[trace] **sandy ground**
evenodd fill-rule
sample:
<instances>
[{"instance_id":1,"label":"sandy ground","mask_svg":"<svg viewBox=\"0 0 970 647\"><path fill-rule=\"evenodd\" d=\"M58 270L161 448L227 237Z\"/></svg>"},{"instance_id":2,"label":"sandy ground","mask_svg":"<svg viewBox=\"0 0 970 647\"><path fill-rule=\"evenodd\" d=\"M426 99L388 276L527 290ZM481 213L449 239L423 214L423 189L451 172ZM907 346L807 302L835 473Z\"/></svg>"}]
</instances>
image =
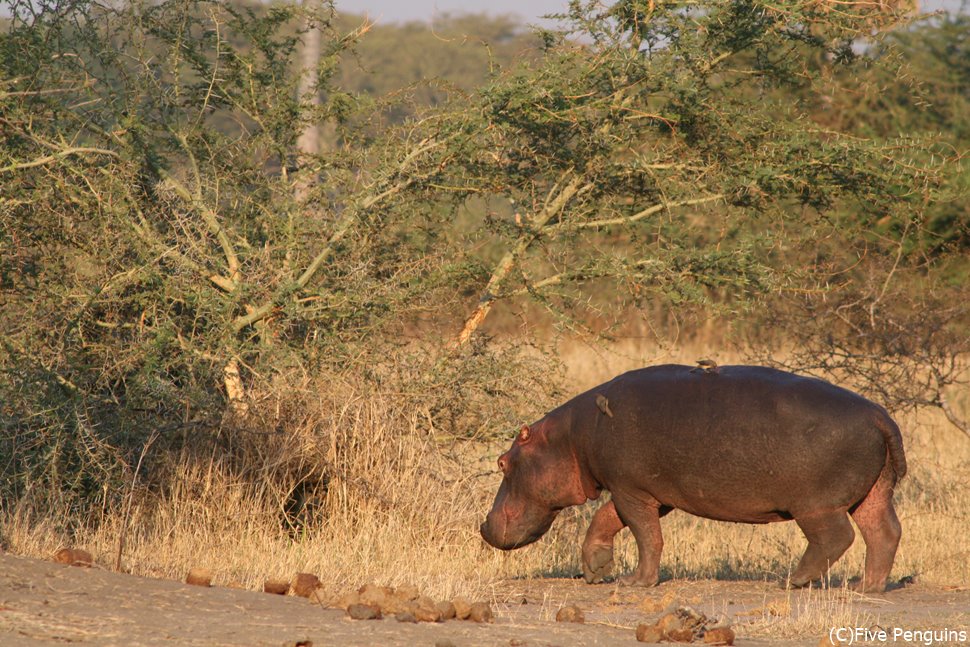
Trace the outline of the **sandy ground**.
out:
<instances>
[{"instance_id":1,"label":"sandy ground","mask_svg":"<svg viewBox=\"0 0 970 647\"><path fill-rule=\"evenodd\" d=\"M300 645L348 645L508 646L638 645L633 631L638 623L656 621L665 606L686 604L707 615L728 617L737 632L737 645L818 645L828 613L836 621L850 619L871 628L970 630L970 587L907 586L879 596L843 596L841 604L830 608L816 592L785 592L768 583L713 581L672 581L650 590L621 588L611 584L590 586L577 579L536 579L499 582L492 591L495 620L491 625L457 621L434 624L406 624L391 618L375 621L353 621L341 610L325 609L305 599L223 588L201 588L177 582L136 577L95 568L80 568L0 553L0 645ZM576 604L585 612L586 624L556 623L555 614L563 604ZM970 645L970 641L934 641L933 645ZM889 640L888 645L923 644L912 640ZM864 639L854 644L888 644Z\"/></svg>"}]
</instances>

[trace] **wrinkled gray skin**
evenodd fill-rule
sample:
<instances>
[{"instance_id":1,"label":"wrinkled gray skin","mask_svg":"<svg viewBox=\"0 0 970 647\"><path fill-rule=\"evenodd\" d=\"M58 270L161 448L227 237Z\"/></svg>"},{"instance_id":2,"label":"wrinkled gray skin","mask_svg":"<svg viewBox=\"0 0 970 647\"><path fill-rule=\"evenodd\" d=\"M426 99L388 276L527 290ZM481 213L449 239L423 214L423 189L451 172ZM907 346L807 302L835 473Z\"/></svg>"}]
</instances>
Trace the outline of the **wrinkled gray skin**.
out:
<instances>
[{"instance_id":1,"label":"wrinkled gray skin","mask_svg":"<svg viewBox=\"0 0 970 647\"><path fill-rule=\"evenodd\" d=\"M606 488L613 498L595 514L582 549L586 580L599 581L613 569L613 536L628 525L638 545L639 564L624 583L651 586L657 584L663 543L659 518L674 508L715 520L755 523L795 520L808 539L808 547L788 583L799 588L823 576L855 539L849 515L853 516L867 546L865 573L857 588L866 591L884 591L902 531L892 504L894 485L905 474L906 464L899 429L883 408L856 394L823 381L763 367L730 365L709 373L685 366L663 365L629 372L572 399L521 431L510 450L498 459L504 478L480 534L492 546L507 550L530 544L546 533L561 508L594 499ZM608 400L608 416L602 398Z\"/></svg>"}]
</instances>

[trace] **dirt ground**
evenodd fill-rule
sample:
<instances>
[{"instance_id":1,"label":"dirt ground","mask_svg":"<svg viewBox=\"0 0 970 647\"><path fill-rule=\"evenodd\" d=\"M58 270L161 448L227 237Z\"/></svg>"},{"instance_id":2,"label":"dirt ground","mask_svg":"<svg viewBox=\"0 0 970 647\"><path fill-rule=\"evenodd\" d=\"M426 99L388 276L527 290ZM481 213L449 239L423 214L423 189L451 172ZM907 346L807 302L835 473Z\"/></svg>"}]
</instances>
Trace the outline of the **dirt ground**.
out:
<instances>
[{"instance_id":1,"label":"dirt ground","mask_svg":"<svg viewBox=\"0 0 970 647\"><path fill-rule=\"evenodd\" d=\"M641 622L654 622L670 605L688 605L706 615L727 617L737 632L736 645L818 645L828 620L874 628L919 630L946 629L967 631L970 626L970 587L906 586L883 595L843 597L835 606L817 591L784 592L771 583L715 581L670 581L650 590L622 588L610 584L593 586L572 579L532 579L501 582L493 587L491 603L497 617L491 625L456 620L435 624L406 624L391 618L375 621L353 621L343 611L323 608L302 598L286 597L229 588L203 588L172 581L142 578L94 568L81 568L0 553L0 645L297 645L309 640L314 645L542 646L551 645L637 645L634 628ZM556 623L555 614L564 603L577 605L585 612L586 624ZM934 645L970 645L970 641L933 641ZM927 644L898 639L887 644ZM875 640L860 640L854 644L885 644Z\"/></svg>"}]
</instances>

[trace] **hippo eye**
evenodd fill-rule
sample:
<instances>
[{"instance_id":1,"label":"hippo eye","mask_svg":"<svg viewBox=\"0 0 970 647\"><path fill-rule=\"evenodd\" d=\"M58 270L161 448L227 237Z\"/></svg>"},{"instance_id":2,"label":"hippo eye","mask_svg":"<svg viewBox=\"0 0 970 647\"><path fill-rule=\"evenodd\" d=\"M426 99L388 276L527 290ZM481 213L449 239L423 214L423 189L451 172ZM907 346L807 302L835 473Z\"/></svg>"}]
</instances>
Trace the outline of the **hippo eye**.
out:
<instances>
[{"instance_id":1,"label":"hippo eye","mask_svg":"<svg viewBox=\"0 0 970 647\"><path fill-rule=\"evenodd\" d=\"M523 425L519 433L518 440L523 443L528 441L530 437L530 430L527 425Z\"/></svg>"}]
</instances>

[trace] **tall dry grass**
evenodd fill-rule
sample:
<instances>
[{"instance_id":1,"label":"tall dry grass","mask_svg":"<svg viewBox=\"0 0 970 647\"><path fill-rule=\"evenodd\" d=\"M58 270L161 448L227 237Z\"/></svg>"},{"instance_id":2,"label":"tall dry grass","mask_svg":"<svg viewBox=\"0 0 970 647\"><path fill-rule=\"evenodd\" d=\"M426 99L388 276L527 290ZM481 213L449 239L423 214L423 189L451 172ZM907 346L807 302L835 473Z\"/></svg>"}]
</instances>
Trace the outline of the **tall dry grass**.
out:
<instances>
[{"instance_id":1,"label":"tall dry grass","mask_svg":"<svg viewBox=\"0 0 970 647\"><path fill-rule=\"evenodd\" d=\"M135 574L181 578L190 567L207 567L218 573L217 584L234 582L257 589L266 577L284 577L298 571L316 572L336 592L372 581L392 585L412 583L437 596L484 594L499 579L522 576L570 576L579 572L579 545L596 503L563 512L546 538L524 549L506 554L484 545L477 531L500 480L492 465L506 444L456 439L435 432L419 402L392 392L359 392L351 382L337 385L302 382L296 387L291 383L256 405L256 410L276 412L275 430L264 420L239 434L256 436L229 440L261 454L244 469L224 451L186 451L170 460L167 487L151 492L135 489L127 526L120 511L107 511L100 521L66 533L51 511L35 511L25 501L2 509L3 538L14 553L47 557L63 544L81 545L98 555L100 564L110 568L124 535L123 567ZM905 530L893 576L916 575L927 583L970 584L970 442L932 411L901 418L911 470L897 492L897 506ZM665 577L772 580L791 572L806 543L794 523L759 526L713 522L674 512L663 521L666 542L662 567ZM722 365L737 359L700 344L665 349L632 341L609 348L571 344L560 347L568 393L577 393L629 368L670 361L691 363L700 356L712 356ZM831 573L835 583L861 573L865 546L859 539ZM627 530L618 537L618 564L626 570L635 565L635 546Z\"/></svg>"}]
</instances>

